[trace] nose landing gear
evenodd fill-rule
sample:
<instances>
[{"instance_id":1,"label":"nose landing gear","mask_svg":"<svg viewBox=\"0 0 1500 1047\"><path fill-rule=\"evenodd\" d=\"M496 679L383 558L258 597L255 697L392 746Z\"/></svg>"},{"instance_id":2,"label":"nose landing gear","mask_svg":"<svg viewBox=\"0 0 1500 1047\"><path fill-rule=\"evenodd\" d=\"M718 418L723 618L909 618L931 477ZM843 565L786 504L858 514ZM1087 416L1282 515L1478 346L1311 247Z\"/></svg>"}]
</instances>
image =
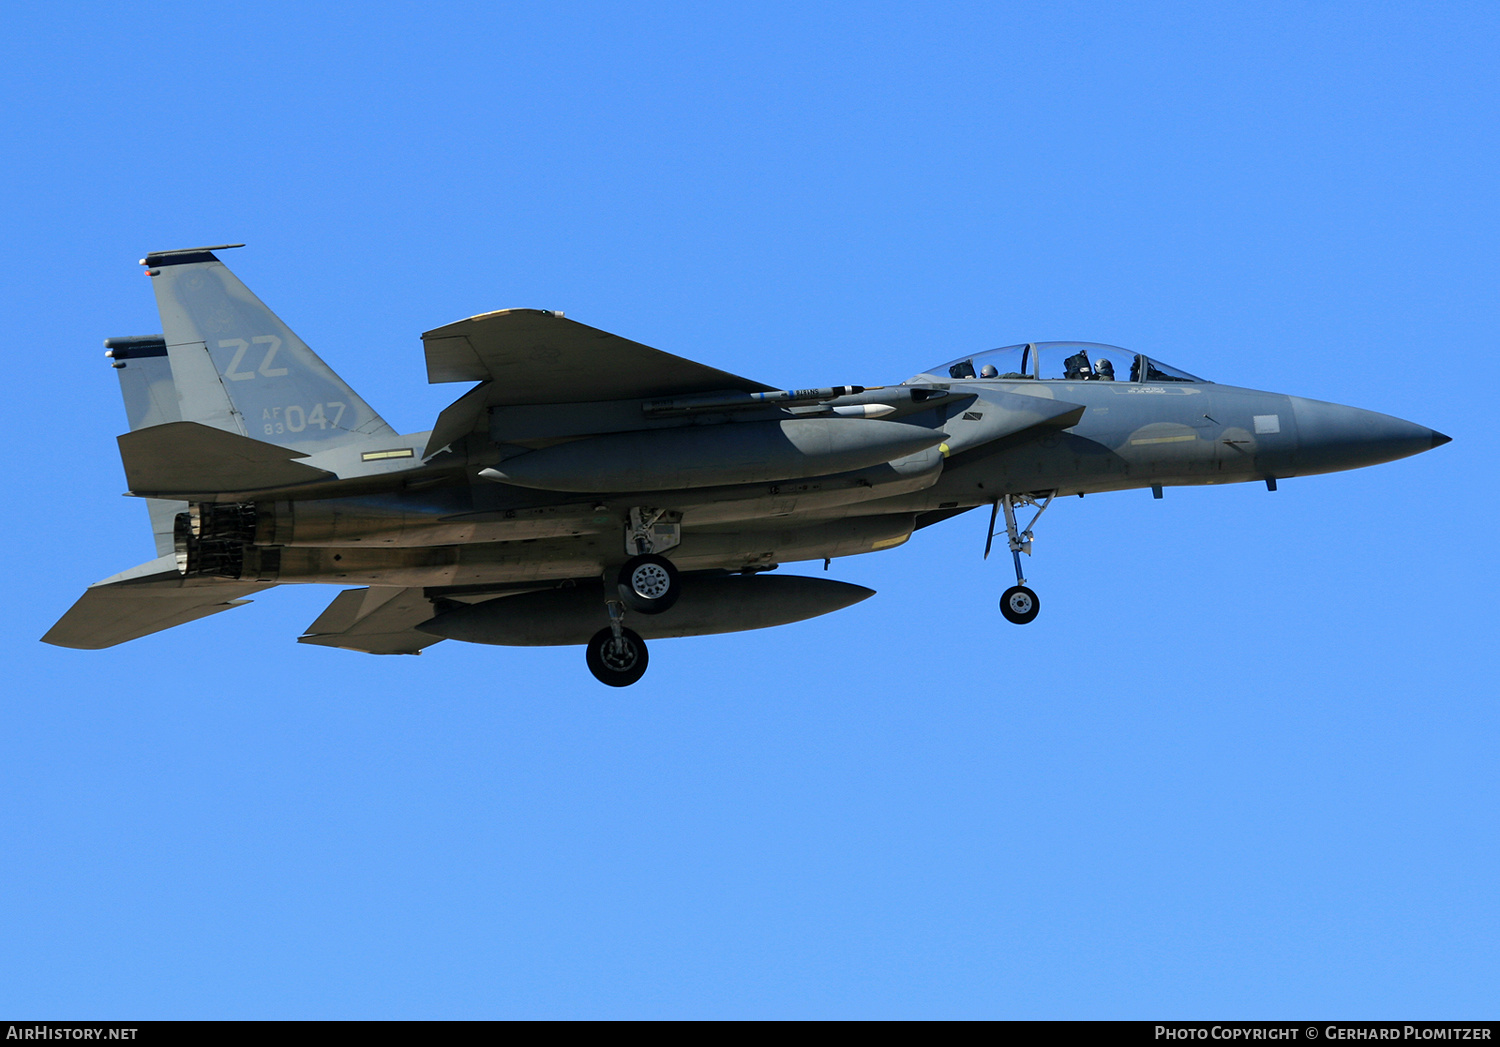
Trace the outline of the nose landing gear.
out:
<instances>
[{"instance_id":1,"label":"nose landing gear","mask_svg":"<svg viewBox=\"0 0 1500 1047\"><path fill-rule=\"evenodd\" d=\"M1003 615L1007 620L1015 624L1027 624L1036 618L1039 612L1039 599L1031 589L1022 585L1017 585L1005 590L1000 600L1000 608Z\"/></svg>"},{"instance_id":2,"label":"nose landing gear","mask_svg":"<svg viewBox=\"0 0 1500 1047\"><path fill-rule=\"evenodd\" d=\"M993 503L992 512L984 555L987 560L993 543L996 519L1003 508L1008 545L1013 557L1017 584L1004 592L1000 600L1000 609L1006 619L1015 624L1028 624L1037 617L1041 604L1035 592L1028 588L1022 571L1020 553L1031 555L1033 529L1058 492L1054 490L1044 494L1038 503L1036 494L1004 495ZM1037 511L1024 530L1019 528L1016 520L1015 509L1021 506L1037 506Z\"/></svg>"}]
</instances>

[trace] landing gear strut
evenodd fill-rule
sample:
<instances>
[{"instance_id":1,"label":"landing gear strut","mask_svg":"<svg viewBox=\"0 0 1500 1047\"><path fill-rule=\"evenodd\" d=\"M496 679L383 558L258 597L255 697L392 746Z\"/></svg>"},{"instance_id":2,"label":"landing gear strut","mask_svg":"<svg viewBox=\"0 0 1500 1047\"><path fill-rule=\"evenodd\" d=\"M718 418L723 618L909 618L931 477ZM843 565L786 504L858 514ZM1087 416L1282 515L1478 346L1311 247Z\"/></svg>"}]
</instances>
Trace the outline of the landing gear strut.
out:
<instances>
[{"instance_id":1,"label":"landing gear strut","mask_svg":"<svg viewBox=\"0 0 1500 1047\"><path fill-rule=\"evenodd\" d=\"M984 556L988 558L995 535L995 525L998 514L1003 508L1009 549L1012 553L1017 581L1016 585L1006 590L1000 600L1000 609L1006 619L1015 624L1028 624L1037 617L1041 604L1035 592L1028 588L1021 566L1021 553L1031 554L1034 527L1058 493L1054 490L1044 494L1040 502L1032 494L1004 495L994 502ZM1037 511L1023 531L1016 522L1015 509L1024 506L1037 506Z\"/></svg>"},{"instance_id":2,"label":"landing gear strut","mask_svg":"<svg viewBox=\"0 0 1500 1047\"><path fill-rule=\"evenodd\" d=\"M615 687L629 686L643 677L650 657L641 635L623 625L626 611L650 615L665 612L677 601L682 589L676 566L661 553L681 543L681 513L640 506L631 508L623 536L627 560L612 580L607 572L603 578L609 625L591 637L586 649L586 662L591 673L602 683Z\"/></svg>"}]
</instances>

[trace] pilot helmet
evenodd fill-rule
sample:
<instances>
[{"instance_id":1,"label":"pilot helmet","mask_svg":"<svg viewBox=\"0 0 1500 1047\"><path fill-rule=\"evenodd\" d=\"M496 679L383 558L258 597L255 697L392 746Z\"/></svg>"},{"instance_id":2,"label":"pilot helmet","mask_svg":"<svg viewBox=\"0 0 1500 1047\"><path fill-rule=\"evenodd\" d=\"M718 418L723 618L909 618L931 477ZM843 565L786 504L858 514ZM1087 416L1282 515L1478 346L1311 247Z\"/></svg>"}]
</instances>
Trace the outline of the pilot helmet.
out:
<instances>
[{"instance_id":1,"label":"pilot helmet","mask_svg":"<svg viewBox=\"0 0 1500 1047\"><path fill-rule=\"evenodd\" d=\"M994 364L984 364L980 371L980 377L985 378L994 378L998 377L998 370Z\"/></svg>"}]
</instances>

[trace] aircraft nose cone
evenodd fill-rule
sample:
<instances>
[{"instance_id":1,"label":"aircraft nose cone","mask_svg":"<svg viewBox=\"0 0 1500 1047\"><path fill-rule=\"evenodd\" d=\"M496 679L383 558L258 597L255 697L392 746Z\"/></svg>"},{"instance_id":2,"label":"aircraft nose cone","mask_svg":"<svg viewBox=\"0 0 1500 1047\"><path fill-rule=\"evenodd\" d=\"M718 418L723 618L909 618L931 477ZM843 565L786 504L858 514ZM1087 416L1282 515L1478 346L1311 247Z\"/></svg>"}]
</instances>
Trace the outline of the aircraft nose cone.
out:
<instances>
[{"instance_id":1,"label":"aircraft nose cone","mask_svg":"<svg viewBox=\"0 0 1500 1047\"><path fill-rule=\"evenodd\" d=\"M1357 408L1293 397L1299 440L1298 460L1301 471L1324 472L1355 468L1407 457L1450 442L1451 438L1426 427L1391 416Z\"/></svg>"}]
</instances>

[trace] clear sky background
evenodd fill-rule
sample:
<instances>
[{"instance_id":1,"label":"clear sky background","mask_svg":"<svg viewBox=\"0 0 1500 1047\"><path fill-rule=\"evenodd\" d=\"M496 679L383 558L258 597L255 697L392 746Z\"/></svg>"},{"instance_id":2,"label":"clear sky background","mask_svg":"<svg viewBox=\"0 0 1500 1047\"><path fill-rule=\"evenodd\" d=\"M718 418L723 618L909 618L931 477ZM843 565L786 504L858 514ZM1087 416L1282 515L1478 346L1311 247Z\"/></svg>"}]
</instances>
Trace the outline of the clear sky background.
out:
<instances>
[{"instance_id":1,"label":"clear sky background","mask_svg":"<svg viewBox=\"0 0 1500 1047\"><path fill-rule=\"evenodd\" d=\"M1500 8L1491 3L1101 4L156 4L7 4L0 91L10 467L0 527L6 557L0 731L0 1017L1495 1017L1500 970L1495 459ZM419 332L492 308L536 306L774 385L888 384L975 348L1066 337L1126 345L1211 379L1386 411L1453 435L1453 444L1400 463L1280 484L1125 493L1059 502L1044 519L1028 571L1044 609L1025 629L999 617L1007 558L981 562L985 518L962 515L889 552L835 561L830 575L880 591L852 610L777 630L654 643L646 680L621 692L596 684L577 650L439 644L419 658L380 658L294 643L337 589L280 587L248 607L99 653L55 649L36 640L89 584L154 555L144 507L126 500L114 439L127 424L101 339L161 330L139 259L146 251L244 240L225 262L397 428L420 432L464 387L426 386Z\"/></svg>"}]
</instances>

